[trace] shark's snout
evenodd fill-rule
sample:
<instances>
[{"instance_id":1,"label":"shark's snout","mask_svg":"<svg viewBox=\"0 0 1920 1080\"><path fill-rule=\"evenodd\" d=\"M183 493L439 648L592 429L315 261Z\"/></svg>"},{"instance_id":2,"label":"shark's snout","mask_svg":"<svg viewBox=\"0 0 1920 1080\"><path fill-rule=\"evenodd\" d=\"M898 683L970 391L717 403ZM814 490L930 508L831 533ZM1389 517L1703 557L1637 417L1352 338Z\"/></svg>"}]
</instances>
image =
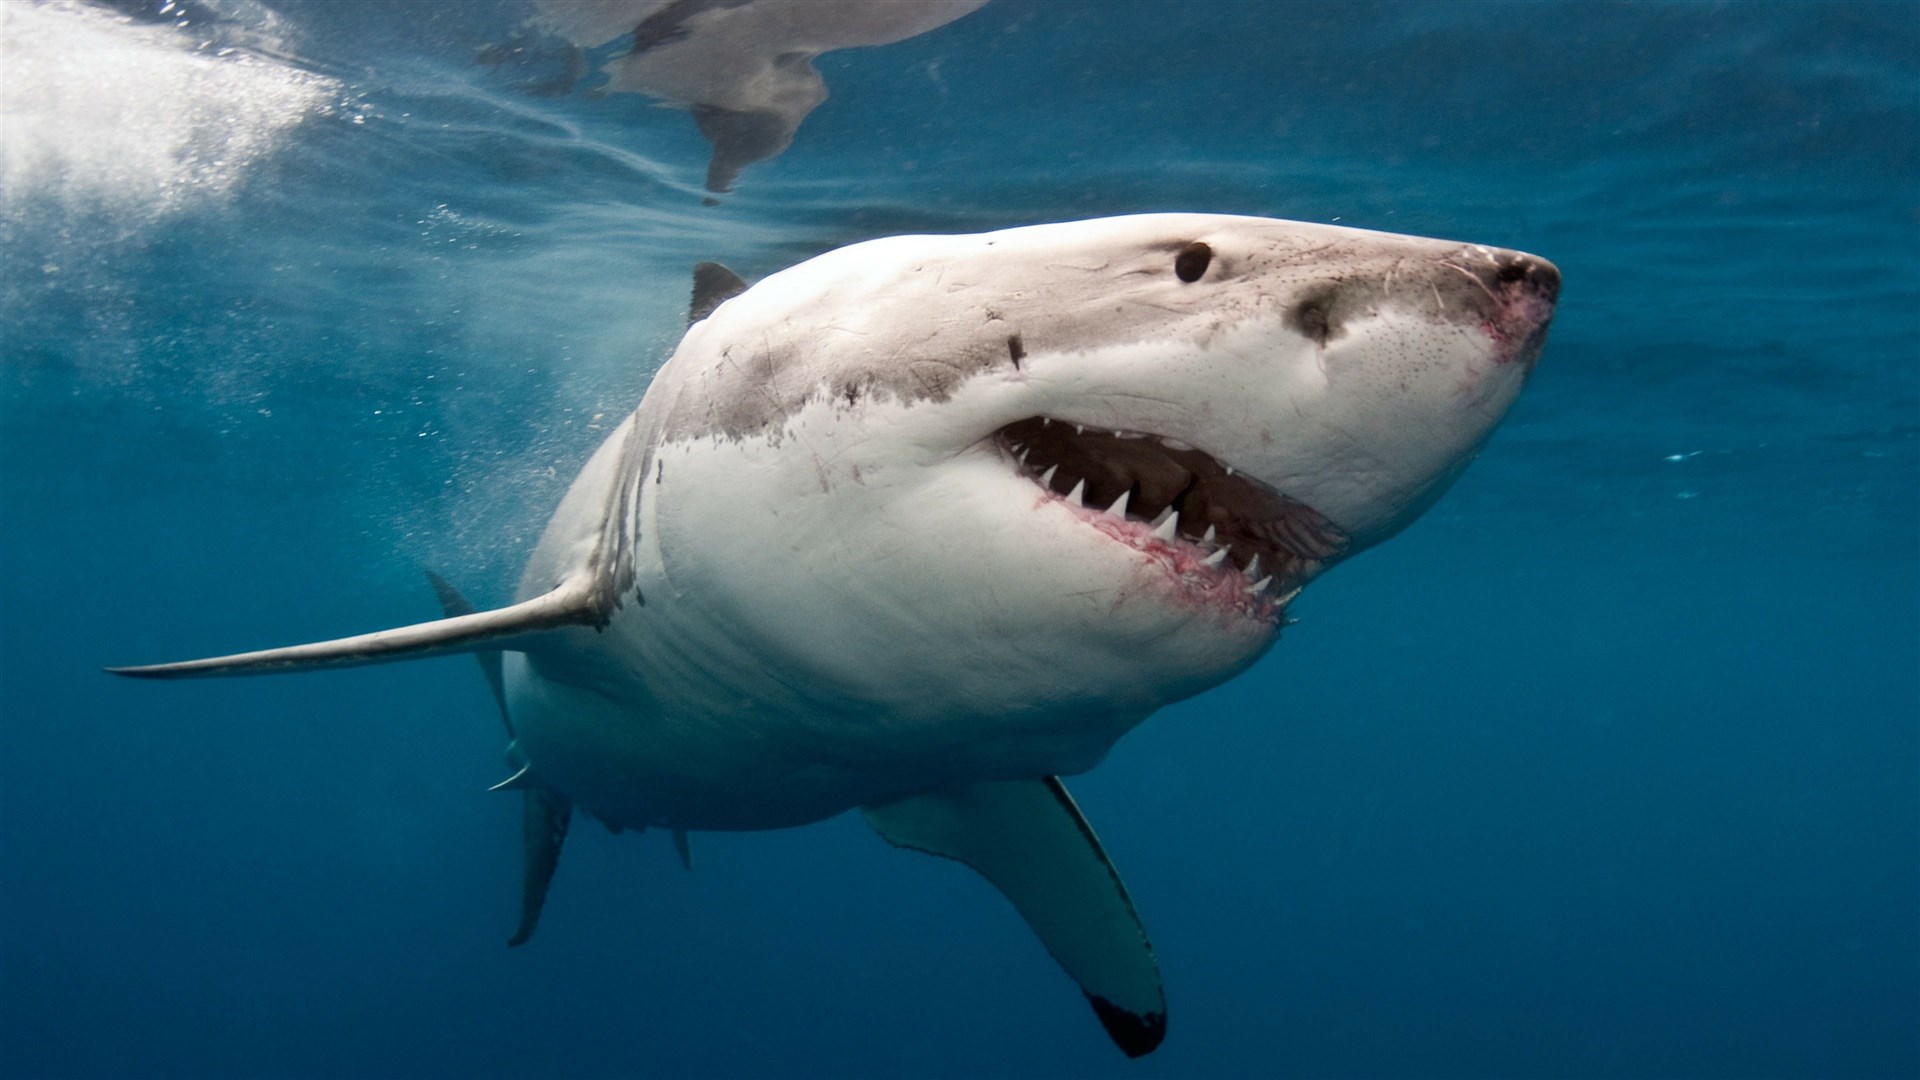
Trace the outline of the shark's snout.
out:
<instances>
[{"instance_id":1,"label":"shark's snout","mask_svg":"<svg viewBox=\"0 0 1920 1080\"><path fill-rule=\"evenodd\" d=\"M1447 264L1465 270L1485 292L1488 299L1485 328L1497 343L1493 358L1500 364L1519 362L1530 368L1539 356L1560 290L1561 276L1556 266L1545 259L1521 252L1501 249L1481 249L1482 257Z\"/></svg>"}]
</instances>

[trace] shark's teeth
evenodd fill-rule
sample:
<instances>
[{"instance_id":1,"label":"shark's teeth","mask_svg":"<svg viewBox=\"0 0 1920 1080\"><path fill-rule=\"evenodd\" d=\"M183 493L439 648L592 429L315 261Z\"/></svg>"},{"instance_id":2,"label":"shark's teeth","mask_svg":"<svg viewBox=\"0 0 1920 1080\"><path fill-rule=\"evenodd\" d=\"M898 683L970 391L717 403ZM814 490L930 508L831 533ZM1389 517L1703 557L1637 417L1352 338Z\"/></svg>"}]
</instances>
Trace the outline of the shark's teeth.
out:
<instances>
[{"instance_id":1,"label":"shark's teeth","mask_svg":"<svg viewBox=\"0 0 1920 1080\"><path fill-rule=\"evenodd\" d=\"M1006 425L994 435L1002 462L1014 462L1014 472L1098 525L1113 538L1158 561L1191 588L1258 618L1277 621L1303 581L1343 552L1348 539L1312 511L1178 437L1137 429L1104 429L1063 419L1035 416ZM1109 493L1117 496L1103 509L1092 501ZM1301 547L1328 549L1310 558Z\"/></svg>"}]
</instances>

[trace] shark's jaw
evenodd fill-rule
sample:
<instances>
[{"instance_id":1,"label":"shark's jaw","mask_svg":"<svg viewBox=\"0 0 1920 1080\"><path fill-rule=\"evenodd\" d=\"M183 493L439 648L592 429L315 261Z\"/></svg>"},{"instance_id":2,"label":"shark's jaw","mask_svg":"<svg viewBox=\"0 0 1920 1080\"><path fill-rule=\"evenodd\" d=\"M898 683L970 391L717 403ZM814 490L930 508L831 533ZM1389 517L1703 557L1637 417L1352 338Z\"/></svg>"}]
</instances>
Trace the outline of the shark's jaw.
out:
<instances>
[{"instance_id":1,"label":"shark's jaw","mask_svg":"<svg viewBox=\"0 0 1920 1080\"><path fill-rule=\"evenodd\" d=\"M1340 529L1318 512L1177 438L1138 431L1102 429L1039 415L1000 428L991 440L1013 469L1038 488L1043 503L1056 504L1113 542L1130 548L1165 571L1179 601L1269 624L1277 623L1301 588L1342 553L1349 543Z\"/></svg>"}]
</instances>

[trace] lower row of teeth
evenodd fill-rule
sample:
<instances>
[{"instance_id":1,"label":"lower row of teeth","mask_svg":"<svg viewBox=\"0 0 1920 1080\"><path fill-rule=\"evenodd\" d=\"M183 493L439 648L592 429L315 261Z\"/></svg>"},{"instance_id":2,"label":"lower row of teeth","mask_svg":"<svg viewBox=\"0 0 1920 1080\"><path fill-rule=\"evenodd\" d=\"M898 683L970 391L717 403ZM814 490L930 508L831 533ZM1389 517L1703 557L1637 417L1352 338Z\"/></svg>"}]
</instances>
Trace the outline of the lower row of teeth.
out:
<instances>
[{"instance_id":1,"label":"lower row of teeth","mask_svg":"<svg viewBox=\"0 0 1920 1080\"><path fill-rule=\"evenodd\" d=\"M1200 563L1208 569L1220 569L1229 554L1228 547L1216 544L1216 528L1210 524L1205 533L1196 541L1187 541L1212 550ZM1263 597L1273 585L1274 577L1270 574L1262 576L1259 554L1255 554L1242 572L1254 583L1243 589L1243 594L1254 597ZM1178 540L1179 513L1170 507L1150 523L1152 527L1151 538L1168 543ZM1124 492L1104 512L1125 521L1131 492ZM1085 482L1083 478L1062 498L1074 507L1084 507ZM1057 465L1050 467L1037 478L1040 485L1052 491L1051 481L1059 469ZM1017 453L1024 465L1025 450Z\"/></svg>"}]
</instances>

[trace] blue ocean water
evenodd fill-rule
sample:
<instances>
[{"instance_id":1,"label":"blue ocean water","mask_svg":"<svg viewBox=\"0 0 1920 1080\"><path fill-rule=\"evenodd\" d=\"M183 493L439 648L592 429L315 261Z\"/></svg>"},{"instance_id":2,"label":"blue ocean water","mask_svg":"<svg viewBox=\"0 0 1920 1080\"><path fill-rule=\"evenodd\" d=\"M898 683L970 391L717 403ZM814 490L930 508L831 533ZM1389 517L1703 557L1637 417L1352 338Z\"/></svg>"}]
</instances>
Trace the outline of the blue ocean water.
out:
<instances>
[{"instance_id":1,"label":"blue ocean water","mask_svg":"<svg viewBox=\"0 0 1920 1080\"><path fill-rule=\"evenodd\" d=\"M686 114L636 95L543 89L559 53L477 64L527 18L518 3L10 4L0 11L0 451L0 1071L16 1076L1920 1076L1920 9L1906 4L1203 4L1001 1L902 43L820 57L830 92L788 149L703 206L707 146ZM1555 260L1566 287L1541 368L1479 462L1419 524L1310 588L1284 641L1247 676L1158 715L1073 786L1146 917L1170 988L1169 1040L1152 1058L1123 1061L1007 904L961 868L892 851L851 816L790 832L695 836L695 872L681 871L665 839L575 827L537 941L506 951L518 891L518 806L484 789L504 776L498 720L471 663L460 658L290 678L153 685L109 680L98 667L347 634L434 615L423 566L499 603L563 487L674 344L693 262L716 257L752 278L858 238L1169 209L1273 215L1515 246Z\"/></svg>"}]
</instances>

